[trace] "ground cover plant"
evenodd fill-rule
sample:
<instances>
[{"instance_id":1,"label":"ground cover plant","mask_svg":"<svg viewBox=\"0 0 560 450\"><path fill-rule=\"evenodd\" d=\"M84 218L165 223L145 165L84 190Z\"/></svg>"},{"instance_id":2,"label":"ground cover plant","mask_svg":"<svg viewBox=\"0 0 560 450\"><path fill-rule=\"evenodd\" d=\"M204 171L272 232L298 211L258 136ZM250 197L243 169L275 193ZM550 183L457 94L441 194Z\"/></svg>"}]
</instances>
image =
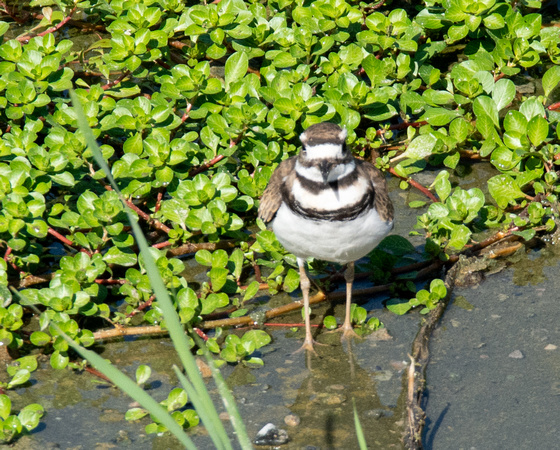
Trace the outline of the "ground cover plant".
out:
<instances>
[{"instance_id":1,"label":"ground cover plant","mask_svg":"<svg viewBox=\"0 0 560 450\"><path fill-rule=\"evenodd\" d=\"M58 329L82 346L95 348L96 340L129 334L160 332L167 327L121 201L78 127L78 115L68 93L73 88L115 181L138 219L184 327L199 333L220 363L263 364L256 351L271 340L263 328L224 337L227 325L255 323L256 296L260 293L292 292L300 286L295 260L255 218L259 199L276 164L299 151L298 135L312 123L333 121L348 129L350 149L401 181L401 189L417 189L420 199L396 208L422 208L414 232L426 237L425 246L416 250L403 236L389 236L361 267L377 283L391 289L386 307L400 315L417 308L427 314L448 294L443 281L436 278L418 292L414 280L454 263L461 252L471 255L502 239L528 241L555 233L558 217L559 106L554 101L560 79L560 30L545 21L540 1L496 1L356 2L340 0L247 2L224 0L208 4L175 0L107 1L36 0L26 4L2 2L0 61L0 282L0 338L9 369L2 383L0 439L7 442L37 425L43 408L33 404L13 414L8 390L28 381L40 355L47 355L54 369L84 367ZM463 190L457 183L479 161L489 161L494 174L482 185ZM381 325L362 308L353 308L357 332L368 333ZM321 281L326 291L337 282L335 270L316 261L315 272L333 275ZM423 186L414 179L420 171L438 172L431 186ZM260 322L302 305L297 304L261 315ZM325 327L336 327L336 318L326 317ZM203 270L206 282L190 276Z\"/></svg>"}]
</instances>

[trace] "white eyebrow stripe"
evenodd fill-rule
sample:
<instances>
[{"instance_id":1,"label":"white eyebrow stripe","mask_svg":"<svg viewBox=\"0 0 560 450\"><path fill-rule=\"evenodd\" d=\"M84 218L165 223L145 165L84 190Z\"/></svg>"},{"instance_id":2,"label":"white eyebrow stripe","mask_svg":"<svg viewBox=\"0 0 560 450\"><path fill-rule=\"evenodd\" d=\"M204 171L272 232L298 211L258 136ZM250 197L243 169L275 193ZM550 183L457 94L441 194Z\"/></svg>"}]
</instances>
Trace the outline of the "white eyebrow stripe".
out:
<instances>
[{"instance_id":1,"label":"white eyebrow stripe","mask_svg":"<svg viewBox=\"0 0 560 450\"><path fill-rule=\"evenodd\" d=\"M305 147L306 155L306 159L316 160L325 159L331 159L342 158L342 145L328 143L330 144L323 144Z\"/></svg>"}]
</instances>

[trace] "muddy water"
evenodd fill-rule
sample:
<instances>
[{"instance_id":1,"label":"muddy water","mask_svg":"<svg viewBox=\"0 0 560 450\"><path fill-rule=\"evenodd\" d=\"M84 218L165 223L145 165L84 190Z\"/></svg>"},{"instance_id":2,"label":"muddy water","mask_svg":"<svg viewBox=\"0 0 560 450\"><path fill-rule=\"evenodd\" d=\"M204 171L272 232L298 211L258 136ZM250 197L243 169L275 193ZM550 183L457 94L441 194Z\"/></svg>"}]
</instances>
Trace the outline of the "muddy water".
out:
<instances>
[{"instance_id":1,"label":"muddy water","mask_svg":"<svg viewBox=\"0 0 560 450\"><path fill-rule=\"evenodd\" d=\"M432 360L428 368L427 427L424 442L426 448L556 448L560 436L559 413L560 326L558 320L558 255L550 248L514 256L515 264L472 287L456 289L453 301L434 337L431 347ZM314 448L357 449L352 404L354 400L370 448L402 448L401 440L405 414L403 380L409 352L421 319L417 312L398 317L383 308L384 296L356 300L385 324L389 339L373 335L343 346L337 334L320 333L316 338L325 345L317 347L319 358L294 353L303 341L303 330L269 328L274 341L261 351L265 367L226 366L223 373L236 398L250 437L269 421L286 430L290 438L287 449ZM42 404L47 412L36 431L18 441L16 449L85 449L100 448L168 449L180 448L171 436L146 436L144 426L149 422L127 423L123 416L132 403L128 397L89 374L51 370L46 361L32 376L32 383L10 394L15 410L33 401ZM138 364L149 364L153 371L149 392L160 402L177 383L170 366L179 362L168 339L158 338L107 343L101 348L103 356L133 377ZM414 225L416 211L402 206L421 197L415 192L402 192L392 185L392 197L398 212L396 233L406 237ZM324 315L331 314L343 319L343 303L318 305L313 308L314 323L319 323ZM213 449L212 444L202 426L190 432L199 449ZM284 294L273 299L274 306L298 299L296 292L289 296ZM284 322L301 322L301 314L296 313L279 319ZM413 245L422 245L422 237L409 237ZM423 174L423 184L428 185L434 174ZM217 394L211 381L208 386L218 402ZM481 178L488 177L482 164ZM358 283L356 288L365 287L368 283ZM464 180L457 180L466 188Z\"/></svg>"}]
</instances>

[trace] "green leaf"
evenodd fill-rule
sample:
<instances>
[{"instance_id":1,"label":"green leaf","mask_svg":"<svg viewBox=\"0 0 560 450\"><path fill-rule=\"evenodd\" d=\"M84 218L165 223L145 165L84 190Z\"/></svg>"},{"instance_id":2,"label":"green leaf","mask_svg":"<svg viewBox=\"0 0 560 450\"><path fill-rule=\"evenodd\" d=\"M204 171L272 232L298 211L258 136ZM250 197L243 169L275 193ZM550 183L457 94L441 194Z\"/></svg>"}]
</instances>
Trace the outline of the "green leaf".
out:
<instances>
[{"instance_id":1,"label":"green leaf","mask_svg":"<svg viewBox=\"0 0 560 450\"><path fill-rule=\"evenodd\" d=\"M379 244L376 248L377 249L396 256L402 256L415 253L416 251L415 247L405 238L401 236L397 235L391 235L384 238Z\"/></svg>"},{"instance_id":2,"label":"green leaf","mask_svg":"<svg viewBox=\"0 0 560 450\"><path fill-rule=\"evenodd\" d=\"M488 180L488 188L490 193L500 208L505 209L510 203L515 204L514 199L523 198L524 194L518 186L514 179L510 175L502 174L493 177Z\"/></svg>"},{"instance_id":3,"label":"green leaf","mask_svg":"<svg viewBox=\"0 0 560 450\"><path fill-rule=\"evenodd\" d=\"M299 273L295 270L291 268L289 268L287 273L284 279L283 288L286 292L291 292L298 288L300 282L300 278Z\"/></svg>"},{"instance_id":4,"label":"green leaf","mask_svg":"<svg viewBox=\"0 0 560 450\"><path fill-rule=\"evenodd\" d=\"M528 229L526 230L518 231L514 231L513 234L519 236L525 240L526 241L533 239L536 234L536 231L533 229Z\"/></svg>"},{"instance_id":5,"label":"green leaf","mask_svg":"<svg viewBox=\"0 0 560 450\"><path fill-rule=\"evenodd\" d=\"M438 140L438 138L431 134L421 135L417 137L411 142L402 156L404 158L408 158L416 160L422 159L427 157L438 150L442 145L441 141Z\"/></svg>"},{"instance_id":6,"label":"green leaf","mask_svg":"<svg viewBox=\"0 0 560 450\"><path fill-rule=\"evenodd\" d=\"M437 194L441 201L444 202L447 198L451 192L451 184L449 181L449 172L445 171L441 171L436 178L433 184Z\"/></svg>"},{"instance_id":7,"label":"green leaf","mask_svg":"<svg viewBox=\"0 0 560 450\"><path fill-rule=\"evenodd\" d=\"M550 69L546 71L542 78L542 85L545 95L545 97L549 97L550 93L560 84L560 66L554 64Z\"/></svg>"},{"instance_id":8,"label":"green leaf","mask_svg":"<svg viewBox=\"0 0 560 450\"><path fill-rule=\"evenodd\" d=\"M217 268L225 268L228 262L228 256L225 250L221 249L217 249L219 250L214 251L212 255L212 267Z\"/></svg>"},{"instance_id":9,"label":"green leaf","mask_svg":"<svg viewBox=\"0 0 560 450\"><path fill-rule=\"evenodd\" d=\"M498 111L500 111L511 103L515 97L516 91L514 83L508 79L502 78L495 83L492 93L492 99L496 105Z\"/></svg>"},{"instance_id":10,"label":"green leaf","mask_svg":"<svg viewBox=\"0 0 560 450\"><path fill-rule=\"evenodd\" d=\"M447 246L457 251L462 249L469 241L471 235L471 231L464 225L461 225L453 227Z\"/></svg>"},{"instance_id":11,"label":"green leaf","mask_svg":"<svg viewBox=\"0 0 560 450\"><path fill-rule=\"evenodd\" d=\"M123 266L128 267L134 266L137 262L137 256L131 249L127 248L121 249L115 246L110 248L108 252L103 256L103 261L109 264L115 264Z\"/></svg>"},{"instance_id":12,"label":"green leaf","mask_svg":"<svg viewBox=\"0 0 560 450\"><path fill-rule=\"evenodd\" d=\"M212 290L216 292L222 289L226 282L229 271L225 268L213 267L208 274L210 278L212 285Z\"/></svg>"},{"instance_id":13,"label":"green leaf","mask_svg":"<svg viewBox=\"0 0 560 450\"><path fill-rule=\"evenodd\" d=\"M130 408L125 414L125 419L128 421L134 421L139 420L146 416L148 413L148 411L142 408Z\"/></svg>"},{"instance_id":14,"label":"green leaf","mask_svg":"<svg viewBox=\"0 0 560 450\"><path fill-rule=\"evenodd\" d=\"M529 122L527 126L527 135L534 146L537 147L542 144L548 135L549 127L547 120L539 116L534 116Z\"/></svg>"},{"instance_id":15,"label":"green leaf","mask_svg":"<svg viewBox=\"0 0 560 450\"><path fill-rule=\"evenodd\" d=\"M427 121L430 125L437 126L442 126L446 125L454 119L458 117L459 113L456 111L449 110L444 108L428 108L419 120L423 121Z\"/></svg>"},{"instance_id":16,"label":"green leaf","mask_svg":"<svg viewBox=\"0 0 560 450\"><path fill-rule=\"evenodd\" d=\"M18 418L20 422L29 432L38 426L40 420L44 413L44 410L42 406L38 404L31 404L26 406L22 409L18 415Z\"/></svg>"},{"instance_id":17,"label":"green leaf","mask_svg":"<svg viewBox=\"0 0 560 450\"><path fill-rule=\"evenodd\" d=\"M11 401L7 395L5 394L0 394L0 419L1 417L4 421L5 420L10 416L11 410Z\"/></svg>"},{"instance_id":18,"label":"green leaf","mask_svg":"<svg viewBox=\"0 0 560 450\"><path fill-rule=\"evenodd\" d=\"M323 323L325 327L326 328L332 330L336 329L338 325L335 317L331 315L327 315L323 320Z\"/></svg>"},{"instance_id":19,"label":"green leaf","mask_svg":"<svg viewBox=\"0 0 560 450\"><path fill-rule=\"evenodd\" d=\"M407 313L411 308L411 306L408 301L396 298L391 298L393 299L388 300L386 304L387 309L388 309L395 314L399 315L403 315Z\"/></svg>"},{"instance_id":20,"label":"green leaf","mask_svg":"<svg viewBox=\"0 0 560 450\"><path fill-rule=\"evenodd\" d=\"M65 354L62 354L59 350L55 350L51 356L50 361L51 366L55 369L59 370L64 369L67 365L69 361L69 357Z\"/></svg>"},{"instance_id":21,"label":"green leaf","mask_svg":"<svg viewBox=\"0 0 560 450\"><path fill-rule=\"evenodd\" d=\"M8 388L12 388L16 386L20 385L28 381L30 377L30 373L29 370L25 369L19 369L13 377L8 384Z\"/></svg>"},{"instance_id":22,"label":"green leaf","mask_svg":"<svg viewBox=\"0 0 560 450\"><path fill-rule=\"evenodd\" d=\"M486 116L490 119L495 127L499 128L500 124L499 123L498 109L496 104L492 98L485 96L479 96L474 100L473 105L473 110L477 117L477 120L482 117Z\"/></svg>"},{"instance_id":23,"label":"green leaf","mask_svg":"<svg viewBox=\"0 0 560 450\"><path fill-rule=\"evenodd\" d=\"M243 299L244 302L252 298L257 294L259 290L260 284L258 281L252 281L248 286L245 292Z\"/></svg>"},{"instance_id":24,"label":"green leaf","mask_svg":"<svg viewBox=\"0 0 560 450\"><path fill-rule=\"evenodd\" d=\"M136 381L139 386L141 386L145 384L150 377L151 375L151 369L149 366L145 365L141 365L137 368L136 373Z\"/></svg>"},{"instance_id":25,"label":"green leaf","mask_svg":"<svg viewBox=\"0 0 560 450\"><path fill-rule=\"evenodd\" d=\"M48 334L41 331L36 331L34 332L33 332L30 338L31 342L36 346L43 346L51 342L51 338Z\"/></svg>"},{"instance_id":26,"label":"green leaf","mask_svg":"<svg viewBox=\"0 0 560 450\"><path fill-rule=\"evenodd\" d=\"M236 52L230 56L226 62L225 67L225 78L226 88L227 90L232 83L241 80L247 72L249 59L246 53L242 52Z\"/></svg>"},{"instance_id":27,"label":"green leaf","mask_svg":"<svg viewBox=\"0 0 560 450\"><path fill-rule=\"evenodd\" d=\"M202 249L203 250L199 250L195 255L195 258L198 263L202 265L212 267L212 255L208 250Z\"/></svg>"},{"instance_id":28,"label":"green leaf","mask_svg":"<svg viewBox=\"0 0 560 450\"><path fill-rule=\"evenodd\" d=\"M251 330L246 332L241 339L242 343L252 342L257 350L258 349L271 342L271 337L265 331L261 330Z\"/></svg>"}]
</instances>

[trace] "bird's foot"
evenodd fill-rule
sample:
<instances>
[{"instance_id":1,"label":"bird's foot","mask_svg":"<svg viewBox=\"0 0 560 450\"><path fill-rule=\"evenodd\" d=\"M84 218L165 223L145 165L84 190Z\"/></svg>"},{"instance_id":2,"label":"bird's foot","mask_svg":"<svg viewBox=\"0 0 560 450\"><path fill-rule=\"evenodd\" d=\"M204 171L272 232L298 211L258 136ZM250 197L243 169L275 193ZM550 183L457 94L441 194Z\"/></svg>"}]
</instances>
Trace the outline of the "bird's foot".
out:
<instances>
[{"instance_id":1,"label":"bird's foot","mask_svg":"<svg viewBox=\"0 0 560 450\"><path fill-rule=\"evenodd\" d=\"M342 340L346 340L352 338L362 338L362 336L358 335L350 324L345 324L342 326L334 330L329 331L328 333L332 333L337 332L342 333L342 337L341 338Z\"/></svg>"},{"instance_id":2,"label":"bird's foot","mask_svg":"<svg viewBox=\"0 0 560 450\"><path fill-rule=\"evenodd\" d=\"M303 350L309 351L312 353L316 356L318 356L317 352L315 350L314 345L320 346L324 346L327 344L323 344L316 341L311 338L308 339L306 338L301 348L292 353L295 354L305 351Z\"/></svg>"}]
</instances>

